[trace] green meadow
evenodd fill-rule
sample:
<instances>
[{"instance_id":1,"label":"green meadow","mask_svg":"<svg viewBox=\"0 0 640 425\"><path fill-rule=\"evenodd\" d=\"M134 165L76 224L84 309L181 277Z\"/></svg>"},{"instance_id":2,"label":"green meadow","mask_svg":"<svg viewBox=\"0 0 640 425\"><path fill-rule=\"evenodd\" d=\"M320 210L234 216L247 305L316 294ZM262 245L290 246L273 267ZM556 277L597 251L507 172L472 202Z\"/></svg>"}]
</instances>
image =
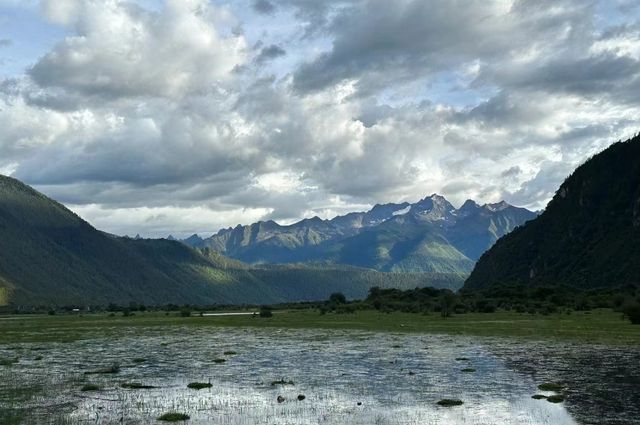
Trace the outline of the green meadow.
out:
<instances>
[{"instance_id":1,"label":"green meadow","mask_svg":"<svg viewBox=\"0 0 640 425\"><path fill-rule=\"evenodd\" d=\"M103 313L70 315L18 315L0 316L0 343L57 341L66 342L99 337L107 338L138 330L161 333L168 327L258 327L304 329L347 329L388 332L488 336L498 336L529 339L545 339L568 340L576 342L622 345L640 345L640 326L632 324L619 313L606 309L601 309L584 312L559 313L546 315L499 311L494 313L469 313L443 318L438 314L397 313L384 313L372 310L358 311L346 314L321 314L315 309L303 310L276 310L271 318L262 318L257 315L201 316L195 313L190 317L180 317L179 313L147 312L125 317L121 314L109 315Z\"/></svg>"}]
</instances>

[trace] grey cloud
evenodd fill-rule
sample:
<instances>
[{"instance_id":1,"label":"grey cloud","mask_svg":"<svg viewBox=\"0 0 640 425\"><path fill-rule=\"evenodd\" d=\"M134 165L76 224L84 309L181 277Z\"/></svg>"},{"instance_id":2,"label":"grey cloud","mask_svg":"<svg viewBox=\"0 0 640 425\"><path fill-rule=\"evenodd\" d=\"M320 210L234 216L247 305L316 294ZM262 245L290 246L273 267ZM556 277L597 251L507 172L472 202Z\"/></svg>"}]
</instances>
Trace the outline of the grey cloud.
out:
<instances>
[{"instance_id":1,"label":"grey cloud","mask_svg":"<svg viewBox=\"0 0 640 425\"><path fill-rule=\"evenodd\" d=\"M256 0L252 2L252 8L257 12L263 14L271 14L275 12L276 8L274 4L267 0Z\"/></svg>"},{"instance_id":2,"label":"grey cloud","mask_svg":"<svg viewBox=\"0 0 640 425\"><path fill-rule=\"evenodd\" d=\"M545 5L521 2L508 11L500 10L498 3L475 1L461 3L442 0L427 2L408 0L393 2L381 0L370 0L356 7L346 8L332 21L331 28L334 39L331 50L304 64L294 75L295 88L301 92L317 91L346 79L357 78L362 90L379 89L402 79L411 80L422 78L439 71L479 58L485 61L491 61L508 56L511 52L528 48L532 42L549 43L563 31L563 25L572 24L577 34L579 26L576 22L585 14L586 7L580 7L577 2L554 2L557 7L566 6L562 13L552 14L544 13Z\"/></svg>"},{"instance_id":3,"label":"grey cloud","mask_svg":"<svg viewBox=\"0 0 640 425\"><path fill-rule=\"evenodd\" d=\"M2 48L9 47L13 45L13 41L10 39L0 39L0 48Z\"/></svg>"},{"instance_id":4,"label":"grey cloud","mask_svg":"<svg viewBox=\"0 0 640 425\"><path fill-rule=\"evenodd\" d=\"M286 55L286 51L278 45L274 45L272 44L261 49L260 53L258 55L255 60L258 63L264 63L272 60Z\"/></svg>"},{"instance_id":5,"label":"grey cloud","mask_svg":"<svg viewBox=\"0 0 640 425\"><path fill-rule=\"evenodd\" d=\"M518 166L514 166L500 173L501 177L509 178L516 177L522 174L522 169Z\"/></svg>"}]
</instances>

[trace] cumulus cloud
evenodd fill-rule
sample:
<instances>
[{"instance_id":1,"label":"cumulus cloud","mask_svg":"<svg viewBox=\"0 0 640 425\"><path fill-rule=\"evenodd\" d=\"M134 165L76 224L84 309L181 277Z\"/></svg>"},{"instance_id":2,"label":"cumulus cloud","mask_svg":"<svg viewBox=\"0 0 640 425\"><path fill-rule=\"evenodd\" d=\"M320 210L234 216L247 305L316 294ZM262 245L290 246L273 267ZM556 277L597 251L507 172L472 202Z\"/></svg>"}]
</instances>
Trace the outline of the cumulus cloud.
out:
<instances>
[{"instance_id":1,"label":"cumulus cloud","mask_svg":"<svg viewBox=\"0 0 640 425\"><path fill-rule=\"evenodd\" d=\"M100 228L114 233L147 236L186 235L268 218L286 222L316 215L326 218L381 202L414 201L436 191L458 204L471 197L481 203L502 200L540 210L567 174L585 159L608 144L636 133L640 114L640 30L629 14L630 2L533 1L369 0L295 0L230 2L223 5L203 0L169 0L155 5L131 0L43 0L40 11L53 26L65 28L65 36L35 58L27 71L0 81L0 172L16 176L66 204Z\"/></svg>"},{"instance_id":2,"label":"cumulus cloud","mask_svg":"<svg viewBox=\"0 0 640 425\"><path fill-rule=\"evenodd\" d=\"M31 78L42 88L58 88L88 96L97 95L108 98L143 96L179 97L214 90L219 82L228 78L232 70L244 62L245 41L241 36L221 35L214 25L223 12L204 0L168 0L161 12L149 11L124 1L112 0L97 2L88 0L45 1L45 10L51 19L74 27L75 35L68 37L35 63L29 71Z\"/></svg>"}]
</instances>

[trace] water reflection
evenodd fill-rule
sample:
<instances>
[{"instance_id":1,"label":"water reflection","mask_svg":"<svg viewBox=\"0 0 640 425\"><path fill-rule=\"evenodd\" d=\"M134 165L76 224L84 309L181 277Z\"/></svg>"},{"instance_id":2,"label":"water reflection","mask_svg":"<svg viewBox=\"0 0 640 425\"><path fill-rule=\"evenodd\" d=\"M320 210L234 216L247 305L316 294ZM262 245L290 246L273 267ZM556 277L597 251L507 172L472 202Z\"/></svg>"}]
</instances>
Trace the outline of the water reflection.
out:
<instances>
[{"instance_id":1,"label":"water reflection","mask_svg":"<svg viewBox=\"0 0 640 425\"><path fill-rule=\"evenodd\" d=\"M266 424L271 425L302 424L528 424L568 425L578 423L568 412L580 401L580 392L571 384L567 405L532 399L540 382L560 379L572 382L569 377L585 373L574 370L570 361L548 365L549 346L535 343L516 344L507 340L425 335L392 335L352 331L171 328L161 335L152 330L133 331L117 340L86 340L68 344L24 345L0 350L3 357L18 354L21 363L0 369L0 408L6 417L22 415L26 423L105 424L115 423L142 424L152 423L162 413L174 410L190 414L190 424ZM436 402L444 398L461 399L465 404L457 407L439 407ZM114 364L121 364L117 374L84 374ZM123 389L123 382L136 382L157 387L153 389ZM211 382L212 388L199 390L187 389L188 382ZM79 390L87 383L97 384L102 391L84 392ZM573 415L583 424L599 414ZM22 387L35 390L21 399L16 397ZM638 390L638 380L630 380L628 389ZM279 380L293 381L294 385L271 384ZM286 400L278 404L278 396ZM298 402L298 395L306 398Z\"/></svg>"}]
</instances>

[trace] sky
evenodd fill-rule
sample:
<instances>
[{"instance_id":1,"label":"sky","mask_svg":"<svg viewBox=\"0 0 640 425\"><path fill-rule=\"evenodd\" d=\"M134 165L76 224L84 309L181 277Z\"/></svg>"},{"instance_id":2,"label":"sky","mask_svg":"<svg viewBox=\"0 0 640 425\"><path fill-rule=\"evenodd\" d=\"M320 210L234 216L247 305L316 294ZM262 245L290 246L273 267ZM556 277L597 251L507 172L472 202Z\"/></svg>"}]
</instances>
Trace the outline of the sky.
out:
<instances>
[{"instance_id":1,"label":"sky","mask_svg":"<svg viewBox=\"0 0 640 425\"><path fill-rule=\"evenodd\" d=\"M437 192L459 207L467 198L482 203L502 201L536 210L543 208L567 175L593 154L640 131L640 0L47 0L0 0L0 174L11 175L61 202L102 231L149 237L208 235L221 228L270 219L286 223L317 215L323 218L367 209L375 203L416 201Z\"/></svg>"}]
</instances>

